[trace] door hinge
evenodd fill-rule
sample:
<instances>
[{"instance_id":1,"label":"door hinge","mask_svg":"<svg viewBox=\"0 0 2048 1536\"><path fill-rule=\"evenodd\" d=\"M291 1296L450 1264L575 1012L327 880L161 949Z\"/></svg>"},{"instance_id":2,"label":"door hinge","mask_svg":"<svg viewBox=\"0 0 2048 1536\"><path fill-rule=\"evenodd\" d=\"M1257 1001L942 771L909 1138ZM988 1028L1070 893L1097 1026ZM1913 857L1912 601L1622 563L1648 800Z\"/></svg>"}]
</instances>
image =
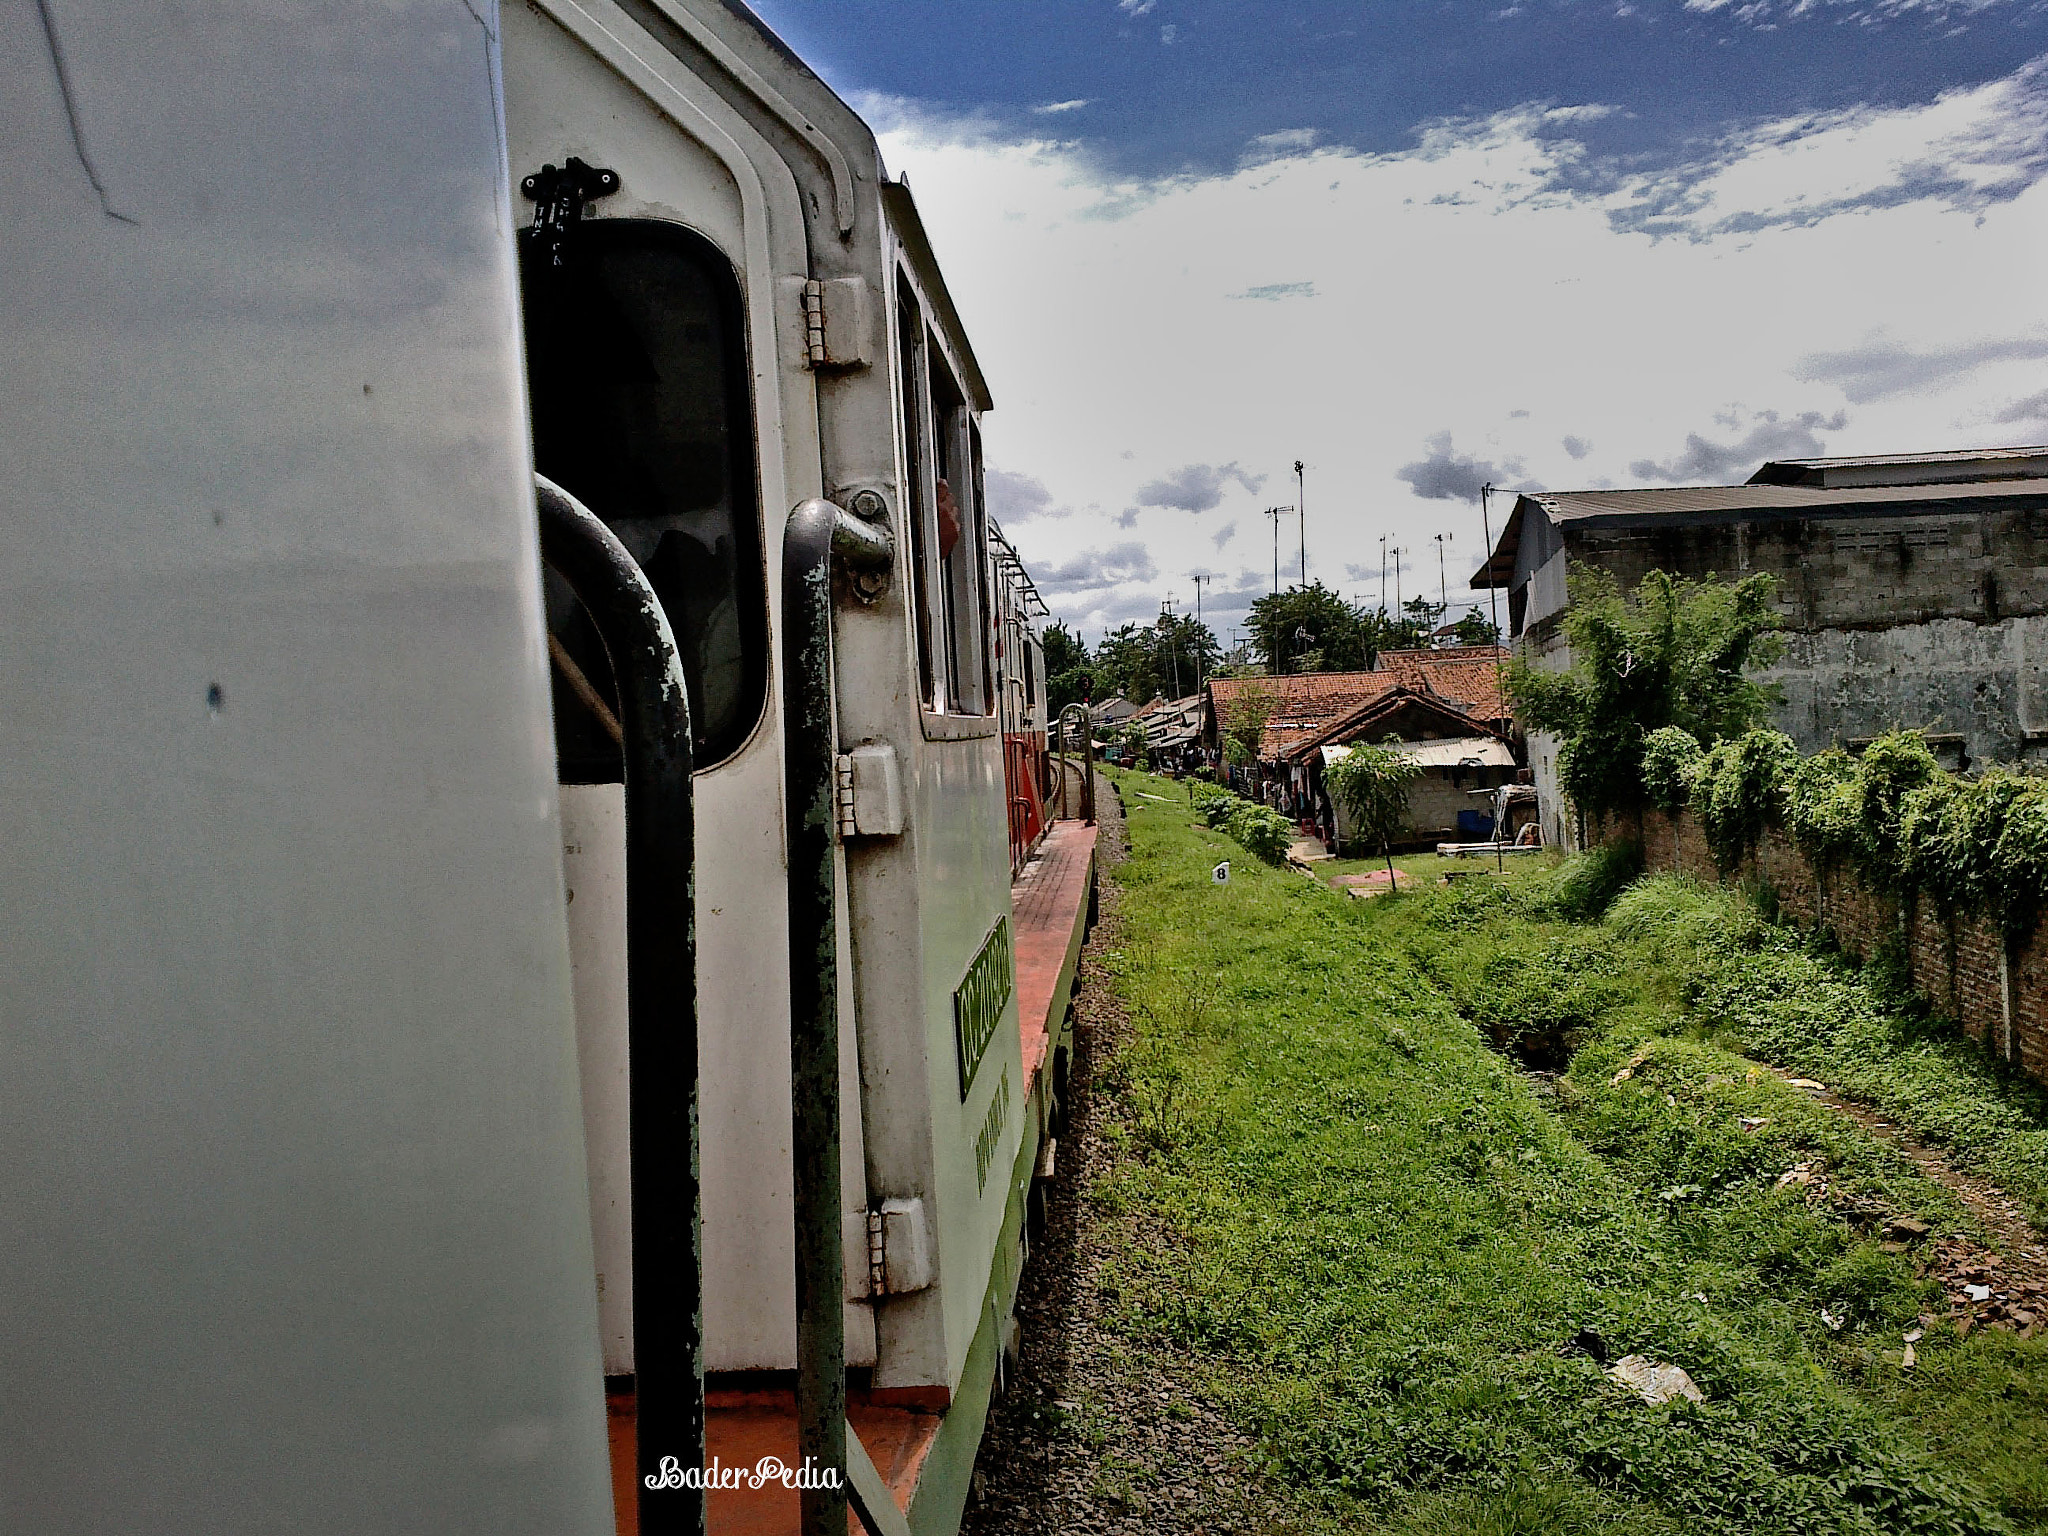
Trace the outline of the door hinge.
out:
<instances>
[{"instance_id":1,"label":"door hinge","mask_svg":"<svg viewBox=\"0 0 2048 1536\"><path fill-rule=\"evenodd\" d=\"M878 1297L886 1293L887 1281L884 1247L884 1217L878 1208L867 1213L867 1262L869 1278L869 1296Z\"/></svg>"},{"instance_id":2,"label":"door hinge","mask_svg":"<svg viewBox=\"0 0 2048 1536\"><path fill-rule=\"evenodd\" d=\"M892 1198L866 1213L866 1299L877 1300L889 1296L908 1294L929 1288L934 1280L929 1230L923 1200ZM849 1290L859 1283L852 1278L860 1272L851 1268L855 1255L849 1254ZM847 1234L850 1247L854 1234L850 1229ZM852 1228L853 1216L849 1213L848 1228Z\"/></svg>"},{"instance_id":3,"label":"door hinge","mask_svg":"<svg viewBox=\"0 0 2048 1536\"><path fill-rule=\"evenodd\" d=\"M835 817L840 838L857 836L858 830L855 806L855 769L853 756L849 753L839 753L834 756Z\"/></svg>"},{"instance_id":4,"label":"door hinge","mask_svg":"<svg viewBox=\"0 0 2048 1536\"><path fill-rule=\"evenodd\" d=\"M800 290L806 365L814 369L859 369L870 365L869 333L871 326L867 284L861 277L803 280Z\"/></svg>"},{"instance_id":5,"label":"door hinge","mask_svg":"<svg viewBox=\"0 0 2048 1536\"><path fill-rule=\"evenodd\" d=\"M809 364L813 367L823 366L827 361L824 285L819 280L808 280L803 283L802 292L806 353Z\"/></svg>"}]
</instances>

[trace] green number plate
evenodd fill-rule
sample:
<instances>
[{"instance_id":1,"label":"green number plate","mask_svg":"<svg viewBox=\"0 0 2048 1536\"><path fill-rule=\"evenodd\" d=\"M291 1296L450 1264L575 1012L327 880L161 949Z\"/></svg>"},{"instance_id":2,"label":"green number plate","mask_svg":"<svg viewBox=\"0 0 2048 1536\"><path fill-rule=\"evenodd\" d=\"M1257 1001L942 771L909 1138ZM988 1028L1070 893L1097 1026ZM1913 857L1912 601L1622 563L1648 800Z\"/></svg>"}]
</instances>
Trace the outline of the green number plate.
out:
<instances>
[{"instance_id":1,"label":"green number plate","mask_svg":"<svg viewBox=\"0 0 2048 1536\"><path fill-rule=\"evenodd\" d=\"M953 996L961 1099L965 1103L977 1070L1002 1019L1013 985L1013 964L1010 922L1005 914L990 933Z\"/></svg>"}]
</instances>

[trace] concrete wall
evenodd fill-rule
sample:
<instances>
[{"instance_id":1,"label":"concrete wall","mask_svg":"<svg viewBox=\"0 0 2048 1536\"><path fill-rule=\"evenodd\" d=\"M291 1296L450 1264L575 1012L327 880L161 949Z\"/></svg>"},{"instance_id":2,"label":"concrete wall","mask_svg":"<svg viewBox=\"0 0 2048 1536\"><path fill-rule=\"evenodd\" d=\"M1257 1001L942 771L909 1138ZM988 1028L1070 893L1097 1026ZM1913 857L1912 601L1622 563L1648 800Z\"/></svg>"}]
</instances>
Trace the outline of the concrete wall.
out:
<instances>
[{"instance_id":1,"label":"concrete wall","mask_svg":"<svg viewBox=\"0 0 2048 1536\"><path fill-rule=\"evenodd\" d=\"M1786 631L1784 656L1759 678L1782 686L1786 698L1774 721L1808 754L1832 743L1847 745L1904 725L1959 738L1950 748L1950 767L2048 758L2048 497L2036 505L1975 511L1967 502L1904 515L1821 515L1741 521L1683 520L1629 528L1573 522L1564 527L1568 558L1609 571L1628 590L1654 569L1733 579L1766 572L1777 576Z\"/></svg>"},{"instance_id":2,"label":"concrete wall","mask_svg":"<svg viewBox=\"0 0 2048 1536\"><path fill-rule=\"evenodd\" d=\"M1448 769L1427 769L1409 786L1407 825L1400 842L1427 845L1454 838L1458 812L1468 810L1491 811L1489 802L1466 791L1476 788L1490 788L1511 780L1514 769L1466 770L1460 781L1454 782ZM1341 804L1336 804L1337 826L1340 842L1348 843L1354 836L1350 818Z\"/></svg>"},{"instance_id":3,"label":"concrete wall","mask_svg":"<svg viewBox=\"0 0 2048 1536\"><path fill-rule=\"evenodd\" d=\"M1783 687L1785 697L1773 720L1806 753L1870 737L1895 726L1919 726L1935 737L1960 736L1960 753L1947 752L1947 767L2048 760L2048 617L2030 615L1989 623L1951 618L1878 630L1836 628L1787 634L1783 660L1757 677Z\"/></svg>"},{"instance_id":4,"label":"concrete wall","mask_svg":"<svg viewBox=\"0 0 2048 1536\"><path fill-rule=\"evenodd\" d=\"M1941 1012L1957 1019L1970 1036L2041 1081L2048 1082L2048 925L2043 925L2008 954L1995 924L1974 916L1948 924L1930 900L1903 909L1897 901L1869 889L1848 869L1818 871L1783 831L1772 828L1755 854L1727 878L1729 883L1767 881L1785 917L1804 926L1829 928L1846 950L1867 957L1889 938L1904 935L1915 987ZM1652 811L1644 814L1639 828L1649 869L1681 871L1709 884L1720 878L1696 819L1686 810L1674 817Z\"/></svg>"},{"instance_id":5,"label":"concrete wall","mask_svg":"<svg viewBox=\"0 0 2048 1536\"><path fill-rule=\"evenodd\" d=\"M2048 612L2048 492L2037 505L1973 511L1969 503L1928 504L1925 514L1864 515L1822 514L1720 521L1691 517L1635 526L1575 520L1564 525L1568 558L1608 570L1628 589L1652 569L1733 579L1767 571L1780 580L1780 606L1789 627L1805 630L1882 628L1952 617L1991 625L2013 616Z\"/></svg>"}]
</instances>

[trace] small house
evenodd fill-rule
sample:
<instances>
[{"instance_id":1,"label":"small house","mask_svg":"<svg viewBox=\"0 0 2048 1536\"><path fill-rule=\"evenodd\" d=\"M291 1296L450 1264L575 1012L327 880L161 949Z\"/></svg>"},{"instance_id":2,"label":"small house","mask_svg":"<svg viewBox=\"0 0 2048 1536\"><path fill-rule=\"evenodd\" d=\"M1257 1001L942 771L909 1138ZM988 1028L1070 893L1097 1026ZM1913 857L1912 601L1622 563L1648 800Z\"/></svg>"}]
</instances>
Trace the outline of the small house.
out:
<instances>
[{"instance_id":1,"label":"small house","mask_svg":"<svg viewBox=\"0 0 2048 1536\"><path fill-rule=\"evenodd\" d=\"M1514 750L1494 723L1476 717L1441 696L1398 685L1286 749L1282 758L1304 786L1304 800L1326 841L1340 848L1357 840L1347 812L1327 791L1324 771L1360 743L1395 747L1421 768L1409 787L1407 823L1396 842L1401 845L1433 845L1442 841L1476 841L1493 835L1487 794L1517 776Z\"/></svg>"}]
</instances>

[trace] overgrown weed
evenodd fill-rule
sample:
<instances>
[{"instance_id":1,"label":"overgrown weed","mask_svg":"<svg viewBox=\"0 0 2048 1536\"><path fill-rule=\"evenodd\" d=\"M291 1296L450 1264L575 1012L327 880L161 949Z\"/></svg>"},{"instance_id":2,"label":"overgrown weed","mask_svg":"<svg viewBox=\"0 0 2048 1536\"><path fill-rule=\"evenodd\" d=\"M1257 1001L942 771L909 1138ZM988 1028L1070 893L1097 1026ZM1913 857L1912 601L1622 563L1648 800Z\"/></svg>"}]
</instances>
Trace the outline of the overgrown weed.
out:
<instances>
[{"instance_id":1,"label":"overgrown weed","mask_svg":"<svg viewBox=\"0 0 2048 1536\"><path fill-rule=\"evenodd\" d=\"M2015 1354L2029 1383L2048 1373L2045 1341L1948 1341L1944 1415L1926 1416L1916 1381L1873 1393L1850 1363L1877 1355L1921 1306L1923 1283L1833 1206L1775 1186L1790 1160L1817 1162L1862 1205L1957 1222L1956 1208L1865 1133L1732 1054L1700 1016L1699 954L1733 914L1702 915L1702 893L1623 894L1608 926L1575 929L1559 918L1555 871L1523 869L1359 904L1260 867L1211 884L1207 839L1173 809L1134 799L1130 825L1144 879L1125 893L1126 922L1153 935L1157 950L1118 971L1126 998L1145 1003L1126 1081L1131 1103L1151 1102L1153 1154L1116 1177L1126 1208L1172 1234L1163 1252L1129 1261L1120 1293L1131 1330L1213 1360L1212 1388L1263 1444L1270 1471L1329 1504L1335 1528L1776 1532L1985 1532L2047 1528L2048 1510L2019 1452L1980 1465L1963 1404L2005 1421L2014 1442L2048 1440L2048 1408L1986 1395L2011 1378L1972 1363ZM1569 1015L1583 1036L1546 1109L1475 1023L1524 1009ZM1652 1409L1609 1382L1581 1340L1609 1359L1634 1351L1684 1365L1707 1400ZM1779 954L1750 922L1727 922L1729 966ZM1215 1005L1199 1014L1174 1002L1180 977L1207 980Z\"/></svg>"}]
</instances>

